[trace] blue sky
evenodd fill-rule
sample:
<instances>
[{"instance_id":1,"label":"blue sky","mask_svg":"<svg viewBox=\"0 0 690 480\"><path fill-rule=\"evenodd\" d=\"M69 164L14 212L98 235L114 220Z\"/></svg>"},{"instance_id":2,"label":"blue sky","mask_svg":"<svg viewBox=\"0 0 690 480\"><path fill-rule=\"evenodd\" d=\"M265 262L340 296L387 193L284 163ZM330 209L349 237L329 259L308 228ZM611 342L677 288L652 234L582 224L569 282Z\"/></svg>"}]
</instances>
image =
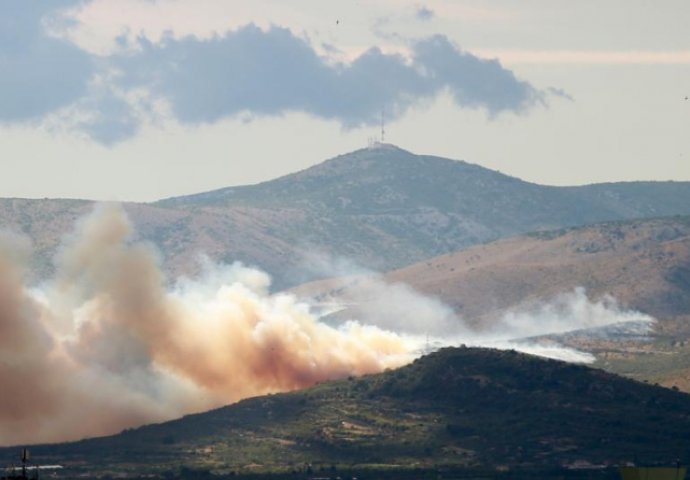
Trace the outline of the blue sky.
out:
<instances>
[{"instance_id":1,"label":"blue sky","mask_svg":"<svg viewBox=\"0 0 690 480\"><path fill-rule=\"evenodd\" d=\"M89 198L143 201L273 178L366 145L369 138L378 134L381 111L387 112L387 140L415 152L466 160L535 182L561 185L623 180L690 180L689 148L690 96L690 35L683 20L690 17L690 3L683 1L616 0L573 2L564 0L407 2L402 0L341 1L117 0L4 0L0 5L0 152L5 172L0 181L0 196Z\"/></svg>"}]
</instances>

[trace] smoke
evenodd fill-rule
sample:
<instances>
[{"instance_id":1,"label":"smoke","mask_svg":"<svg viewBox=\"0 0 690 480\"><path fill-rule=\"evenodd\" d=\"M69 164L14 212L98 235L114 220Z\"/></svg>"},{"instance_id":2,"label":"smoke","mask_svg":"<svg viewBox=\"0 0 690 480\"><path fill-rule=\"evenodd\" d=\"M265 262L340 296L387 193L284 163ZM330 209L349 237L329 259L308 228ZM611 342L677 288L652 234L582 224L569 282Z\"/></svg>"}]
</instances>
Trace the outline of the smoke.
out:
<instances>
[{"instance_id":1,"label":"smoke","mask_svg":"<svg viewBox=\"0 0 690 480\"><path fill-rule=\"evenodd\" d=\"M56 260L56 275L38 287L26 286L25 274L32 247L27 239L11 234L0 234L0 400L0 444L61 441L114 433L124 428L161 421L231 403L250 396L302 388L323 380L377 372L406 364L425 350L447 345L465 345L507 348L569 361L592 362L592 355L533 337L579 330L652 321L650 317L621 309L611 297L592 302L581 288L559 296L551 301L509 311L494 326L477 331L438 299L420 294L407 285L389 283L345 262L313 262L323 273L329 268L339 275L354 270L358 275L338 284L332 293L318 296L317 303L301 301L293 293L269 294L270 278L265 273L239 265L216 266L206 261L204 273L195 279L183 278L168 284L159 267L160 260L154 245L132 241L133 230L121 207L107 203L79 222L73 234L65 238Z\"/></svg>"},{"instance_id":2,"label":"smoke","mask_svg":"<svg viewBox=\"0 0 690 480\"><path fill-rule=\"evenodd\" d=\"M624 310L620 308L616 300L608 294L596 301L592 301L587 297L585 289L581 287L577 287L571 292L560 294L547 303L539 303L512 310L504 314L498 324L492 328L492 335L506 338L531 337L561 334L578 330L596 329L607 326L623 323L651 323L655 321L649 316L636 311Z\"/></svg>"},{"instance_id":3,"label":"smoke","mask_svg":"<svg viewBox=\"0 0 690 480\"><path fill-rule=\"evenodd\" d=\"M57 275L39 288L28 288L24 281L24 266L31 250L28 241L5 234L0 242L0 382L4 389L0 401L0 444L67 440L116 432L123 428L166 419L230 403L249 396L301 388L325 379L375 372L411 361L416 347L412 340L378 328L351 321L335 327L320 322L308 305L287 294L268 295L269 276L240 265L209 268L199 280L183 279L167 289L154 247L146 243L131 241L132 229L120 206L101 205L66 239L56 261Z\"/></svg>"},{"instance_id":4,"label":"smoke","mask_svg":"<svg viewBox=\"0 0 690 480\"><path fill-rule=\"evenodd\" d=\"M613 296L606 295L595 301L589 299L583 287L577 287L570 292L560 294L548 301L525 305L505 312L498 323L482 334L480 340L498 348L510 348L532 354L577 363L593 363L596 359L594 355L563 346L558 343L558 337L564 334L578 333L584 337L613 339L628 338L631 332L636 338L647 335L652 329L655 319L640 312L622 309ZM553 338L537 338L548 336Z\"/></svg>"},{"instance_id":5,"label":"smoke","mask_svg":"<svg viewBox=\"0 0 690 480\"><path fill-rule=\"evenodd\" d=\"M333 324L354 319L358 319L370 325L411 336L419 339L428 335L444 337L456 337L468 331L462 319L447 305L437 298L420 293L405 283L393 283L386 280L380 273L374 272L350 260L339 257L333 257L323 252L312 250L304 254L301 274L308 278L331 278L321 283L307 284L296 289L297 294L310 299L310 304L322 311L326 321Z\"/></svg>"},{"instance_id":6,"label":"smoke","mask_svg":"<svg viewBox=\"0 0 690 480\"><path fill-rule=\"evenodd\" d=\"M314 302L319 302L329 314L327 321L336 324L356 318L365 323L412 337L427 351L450 345L461 345L502 349L510 349L544 357L579 363L592 363L596 358L591 354L558 343L558 336L566 333L579 332L582 337L614 339L644 336L650 332L654 319L642 313L621 308L613 296L607 295L595 300L589 298L584 288L578 287L549 299L529 302L506 311L494 322L485 326L477 326L468 322L437 298L419 293L409 286L401 283L390 283L383 276L342 259L333 259L324 254L316 254L311 252L307 260L308 267L322 275L336 277L325 289L316 284L316 292L311 292ZM308 284L304 293L310 294Z\"/></svg>"}]
</instances>

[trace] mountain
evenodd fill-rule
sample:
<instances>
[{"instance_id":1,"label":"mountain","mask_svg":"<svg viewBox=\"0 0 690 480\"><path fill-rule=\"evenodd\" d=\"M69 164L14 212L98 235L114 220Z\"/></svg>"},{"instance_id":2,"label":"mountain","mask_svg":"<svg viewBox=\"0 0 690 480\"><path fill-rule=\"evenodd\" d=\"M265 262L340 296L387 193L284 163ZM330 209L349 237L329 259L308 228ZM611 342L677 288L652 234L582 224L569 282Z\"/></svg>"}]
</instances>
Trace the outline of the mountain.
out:
<instances>
[{"instance_id":1,"label":"mountain","mask_svg":"<svg viewBox=\"0 0 690 480\"><path fill-rule=\"evenodd\" d=\"M579 187L553 187L534 184L468 163L431 156L416 155L391 145L385 145L378 148L360 150L334 158L309 169L268 182L252 186L230 188L157 202L158 206L210 209L224 208L257 208L283 212L284 217L273 224L274 234L294 245L320 249L378 270L384 270L470 245L534 230L591 223L599 221L690 213L690 182L641 182L602 184Z\"/></svg>"},{"instance_id":2,"label":"mountain","mask_svg":"<svg viewBox=\"0 0 690 480\"><path fill-rule=\"evenodd\" d=\"M218 472L288 472L310 464L314 470L377 469L408 471L417 468L456 468L501 470L528 469L538 472L570 465L619 465L634 459L646 463L689 462L690 454L686 440L690 425L690 395L622 378L603 371L507 351L466 348L449 348L430 354L405 367L375 375L326 382L303 391L253 398L203 414L191 415L175 421L128 430L118 435L64 444L32 447L33 456L43 462L66 465L65 476L127 475L173 471L182 466ZM7 461L15 452L11 449L1 449L0 458Z\"/></svg>"},{"instance_id":3,"label":"mountain","mask_svg":"<svg viewBox=\"0 0 690 480\"><path fill-rule=\"evenodd\" d=\"M602 184L577 187L558 187L537 185L465 162L414 154L390 145L382 145L339 156L303 171L256 185L227 188L215 191L163 200L150 204L126 204L127 209L142 238L153 241L161 248L169 272L174 275L192 272L196 269L196 253L206 252L213 259L226 262L240 261L261 267L275 276L277 288L295 285L310 279L326 276L331 272L309 266L319 254L346 259L376 270L386 270L475 244L536 230L578 225L602 221L683 214L690 214L690 182L635 182ZM74 218L88 208L88 202L61 200L29 200L8 199L0 201L0 221L3 226L18 229L32 236L40 251L37 268L49 269L51 254Z\"/></svg>"}]
</instances>

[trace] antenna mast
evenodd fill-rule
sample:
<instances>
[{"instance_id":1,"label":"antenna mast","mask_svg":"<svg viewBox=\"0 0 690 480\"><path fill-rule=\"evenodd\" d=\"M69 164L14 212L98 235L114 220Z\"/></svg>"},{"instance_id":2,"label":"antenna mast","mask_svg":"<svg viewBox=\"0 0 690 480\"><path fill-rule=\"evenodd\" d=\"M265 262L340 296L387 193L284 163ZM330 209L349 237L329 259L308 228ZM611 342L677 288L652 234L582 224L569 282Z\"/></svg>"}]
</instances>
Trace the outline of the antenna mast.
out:
<instances>
[{"instance_id":1,"label":"antenna mast","mask_svg":"<svg viewBox=\"0 0 690 480\"><path fill-rule=\"evenodd\" d=\"M27 473L27 464L30 458L29 450L27 448L23 448L21 452L22 472L22 478L28 478Z\"/></svg>"},{"instance_id":2,"label":"antenna mast","mask_svg":"<svg viewBox=\"0 0 690 480\"><path fill-rule=\"evenodd\" d=\"M385 123L385 118L384 114L385 110L385 107L383 107L381 113L381 143L383 144L385 141L385 127L384 129Z\"/></svg>"}]
</instances>

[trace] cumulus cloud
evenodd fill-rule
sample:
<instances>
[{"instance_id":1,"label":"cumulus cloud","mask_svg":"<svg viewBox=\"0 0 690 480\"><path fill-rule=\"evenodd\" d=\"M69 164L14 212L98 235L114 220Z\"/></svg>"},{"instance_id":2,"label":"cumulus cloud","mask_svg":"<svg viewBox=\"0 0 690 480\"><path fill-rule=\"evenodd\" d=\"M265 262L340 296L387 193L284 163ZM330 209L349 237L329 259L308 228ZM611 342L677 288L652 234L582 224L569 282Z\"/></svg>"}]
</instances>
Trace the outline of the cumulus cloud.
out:
<instances>
[{"instance_id":1,"label":"cumulus cloud","mask_svg":"<svg viewBox=\"0 0 690 480\"><path fill-rule=\"evenodd\" d=\"M384 105L393 117L401 115L413 104L449 89L459 107L485 108L492 115L505 111L520 112L540 102L543 94L527 83L519 80L496 60L484 60L459 49L443 36L436 36L413 43L411 59L398 54L387 54L376 48L370 49L349 63L332 65L318 55L306 40L295 35L288 29L273 26L266 30L250 25L224 35L208 39L168 37L158 44L140 38L138 53L118 58L118 65L125 74L124 84L131 87L149 87L169 100L178 119L188 123L211 122L246 110L260 114L279 114L289 111L303 111L322 118L336 120L349 127L377 123L381 109Z\"/></svg>"},{"instance_id":2,"label":"cumulus cloud","mask_svg":"<svg viewBox=\"0 0 690 480\"><path fill-rule=\"evenodd\" d=\"M135 135L143 121L151 120L150 112L140 112L132 92L145 93L151 103L166 104L177 121L189 124L209 123L240 114L279 115L289 112L305 112L319 118L336 121L347 128L377 124L383 107L391 119L402 116L413 105L424 102L445 91L450 91L458 107L484 109L492 116L504 112L522 112L543 101L544 93L521 80L495 60L485 60L462 50L441 35L410 42L407 54L385 53L375 46L348 62L337 62L325 51L325 56L320 55L307 39L286 28L274 26L264 30L252 24L209 38L164 36L160 41L153 42L142 37L121 45L119 53L101 56L81 50L67 39L57 35L73 17L66 15L83 3L77 0L42 2L36 0L9 0L4 3L0 26L0 121L17 122L42 119L53 113L59 123L81 131L98 142L112 144ZM428 17L431 11L420 7L417 16Z\"/></svg>"},{"instance_id":3,"label":"cumulus cloud","mask_svg":"<svg viewBox=\"0 0 690 480\"><path fill-rule=\"evenodd\" d=\"M108 86L94 87L86 98L75 107L78 114L74 118L79 118L76 128L82 131L89 137L105 145L112 145L135 135L140 127L141 119L137 114L136 107L124 92L119 92Z\"/></svg>"},{"instance_id":4,"label":"cumulus cloud","mask_svg":"<svg viewBox=\"0 0 690 480\"><path fill-rule=\"evenodd\" d=\"M457 104L464 107L484 108L492 115L505 111L521 112L536 104L544 102L544 94L526 82L518 80L512 72L506 69L496 60L486 60L459 50L444 36L438 35L417 43L414 48L415 63L421 66L438 88L449 88Z\"/></svg>"},{"instance_id":5,"label":"cumulus cloud","mask_svg":"<svg viewBox=\"0 0 690 480\"><path fill-rule=\"evenodd\" d=\"M15 122L35 119L62 107L69 105L86 95L88 81L94 70L94 64L91 56L74 45L49 33L49 26L61 20L56 14L60 9L82 3L75 0L59 0L48 2L37 0L4 0L1 6L0 25L0 122Z\"/></svg>"}]
</instances>

